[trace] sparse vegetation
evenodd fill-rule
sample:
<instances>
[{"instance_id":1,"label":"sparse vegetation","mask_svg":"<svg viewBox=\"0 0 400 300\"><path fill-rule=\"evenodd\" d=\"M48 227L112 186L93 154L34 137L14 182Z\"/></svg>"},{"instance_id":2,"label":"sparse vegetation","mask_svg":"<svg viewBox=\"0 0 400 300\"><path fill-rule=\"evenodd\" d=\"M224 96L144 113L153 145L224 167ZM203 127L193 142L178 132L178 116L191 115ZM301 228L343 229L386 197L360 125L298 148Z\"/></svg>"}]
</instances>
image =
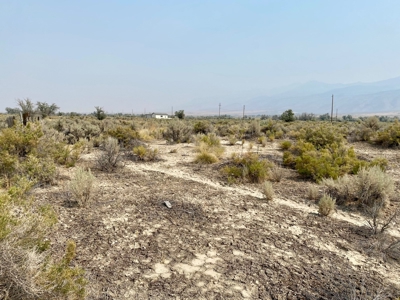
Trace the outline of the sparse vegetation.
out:
<instances>
[{"instance_id":1,"label":"sparse vegetation","mask_svg":"<svg viewBox=\"0 0 400 300\"><path fill-rule=\"evenodd\" d=\"M269 201L273 200L275 194L274 191L272 183L268 181L265 181L262 186L262 192L264 196L265 199Z\"/></svg>"},{"instance_id":2,"label":"sparse vegetation","mask_svg":"<svg viewBox=\"0 0 400 300\"><path fill-rule=\"evenodd\" d=\"M365 205L372 208L376 203L386 206L394 194L394 184L392 178L387 174L378 166L375 166L370 168L362 168L357 175L352 176L350 175L345 175L335 180L331 179L326 179L322 181L322 184L326 186L328 193L337 199L339 205L351 202L354 202L361 206Z\"/></svg>"},{"instance_id":3,"label":"sparse vegetation","mask_svg":"<svg viewBox=\"0 0 400 300\"><path fill-rule=\"evenodd\" d=\"M267 178L268 170L272 165L269 161L260 159L258 155L254 153L247 153L242 156L236 155L232 157L231 165L223 168L222 171L230 182L234 182L238 180L247 181L254 183L258 183L263 181Z\"/></svg>"},{"instance_id":4,"label":"sparse vegetation","mask_svg":"<svg viewBox=\"0 0 400 300\"><path fill-rule=\"evenodd\" d=\"M158 150L156 149L152 149L144 145L140 145L138 146L133 148L133 152L137 159L141 161L154 161L158 159Z\"/></svg>"},{"instance_id":5,"label":"sparse vegetation","mask_svg":"<svg viewBox=\"0 0 400 300\"><path fill-rule=\"evenodd\" d=\"M330 196L326 194L324 194L318 203L318 213L322 216L327 216L331 214L334 210L336 201Z\"/></svg>"},{"instance_id":6,"label":"sparse vegetation","mask_svg":"<svg viewBox=\"0 0 400 300\"><path fill-rule=\"evenodd\" d=\"M151 258L150 263L139 255L132 268L146 268L152 277L155 261L163 261L160 254L172 251L168 243L158 245L160 251L152 253L150 230L156 224L175 224L167 230L158 227L159 234L173 240L174 228L183 228L178 238L189 242L179 245L186 250L202 253L186 232L188 221L194 234L210 234L212 238L220 238L219 227L228 236L235 236L241 229L241 240L234 239L232 244L213 243L213 247L231 259L233 250L240 251L235 242L249 244L245 251L258 260L261 256L249 247L260 249L263 261L268 266L277 260L268 258L269 248L262 246L269 240L287 252L296 251L303 255L323 255L331 267L339 263L345 274L324 275L324 283L358 281L366 272L352 269L339 255L331 256L328 249L309 251L306 241L317 243L334 242L339 246L334 250L351 249L372 260L384 258L386 268L397 274L391 260L400 260L400 243L391 233L397 230L398 216L397 190L393 178L397 179L398 154L389 148L383 154L388 160L378 157L383 148L370 145L393 123L376 123L376 118L334 124L300 121L286 122L273 118L236 120L232 119L194 119L189 116L182 120L159 120L109 115L103 122L92 116L63 114L23 126L17 122L12 128L0 127L0 299L6 294L10 299L97 299L110 296L95 283L116 282L116 278L101 271L105 257L115 260L115 270L127 277L136 276L146 283L150 281L139 273L132 274L121 262L131 260L128 253L137 251ZM343 225L345 218L354 218L346 212L357 208L366 219L354 243L354 231ZM312 214L298 213L302 206L309 212L315 210L314 203L303 203L305 197L316 202L319 215L329 217L335 210L335 199L340 206L342 220L317 218ZM165 263L166 277L158 275L158 279L172 284L167 276L174 274L179 265ZM269 277L263 275L261 266L254 264L252 268L261 284L270 285ZM100 184L95 206L90 204L93 198L94 175L88 169L98 166L93 170ZM278 204L253 201L260 191L266 201L272 201L279 189ZM158 160L157 149L166 154L157 164L145 164L136 162ZM340 288L325 294L316 292L309 297L329 297ZM356 133L364 138L354 139L361 142L349 145L347 141ZM239 139L242 146L231 147L220 142L221 136L233 146ZM127 290L122 287L112 291L117 299ZM131 243L122 239L131 233L135 233L135 243ZM123 157L127 167L112 173L106 173L122 165ZM192 142L188 144L166 145L162 138L170 142ZM378 275L369 274L368 283L373 285ZM144 291L134 289L141 298L149 297ZM170 210L161 203L168 198L172 205ZM226 157L223 150L240 152ZM52 227L57 220L59 213L62 226ZM283 162L298 172L280 167ZM249 276L244 269L238 269L237 274ZM269 297L260 290L256 297ZM226 181L240 184L236 186L226 186ZM283 208L275 209L282 202L288 202ZM325 231L327 223L330 227L329 238ZM291 211L291 198L297 213ZM314 269L326 271L322 264ZM92 269L98 278L92 281ZM278 139L275 143L267 144L268 140ZM155 285L145 291L154 292ZM69 172L75 174L69 182ZM358 290L356 295L367 294ZM117 249L130 249L126 253ZM72 207L75 201L79 209ZM310 180L320 181L318 185ZM277 144L283 151L276 149Z\"/></svg>"},{"instance_id":7,"label":"sparse vegetation","mask_svg":"<svg viewBox=\"0 0 400 300\"><path fill-rule=\"evenodd\" d=\"M94 184L95 178L92 174L90 170L86 171L82 168L78 167L75 172L74 176L71 181L69 185L69 191L79 206L86 207L89 203L92 197L93 193Z\"/></svg>"},{"instance_id":8,"label":"sparse vegetation","mask_svg":"<svg viewBox=\"0 0 400 300\"><path fill-rule=\"evenodd\" d=\"M97 161L97 165L101 170L106 171L112 171L118 167L118 166L121 162L122 156L121 158L120 147L117 139L110 137L105 140L104 145L104 151L98 156Z\"/></svg>"},{"instance_id":9,"label":"sparse vegetation","mask_svg":"<svg viewBox=\"0 0 400 300\"><path fill-rule=\"evenodd\" d=\"M317 187L313 185L309 185L307 189L307 198L310 200L314 200L318 199L319 195L319 191Z\"/></svg>"}]
</instances>

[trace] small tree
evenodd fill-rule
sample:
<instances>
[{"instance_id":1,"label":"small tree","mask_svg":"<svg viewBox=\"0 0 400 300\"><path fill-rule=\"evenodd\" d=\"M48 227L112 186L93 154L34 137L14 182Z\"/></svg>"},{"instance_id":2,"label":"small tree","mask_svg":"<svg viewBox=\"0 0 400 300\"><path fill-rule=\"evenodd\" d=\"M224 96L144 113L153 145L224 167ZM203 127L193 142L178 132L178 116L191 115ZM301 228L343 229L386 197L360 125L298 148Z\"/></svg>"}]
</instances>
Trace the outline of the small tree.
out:
<instances>
[{"instance_id":1,"label":"small tree","mask_svg":"<svg viewBox=\"0 0 400 300\"><path fill-rule=\"evenodd\" d=\"M18 108L14 108L6 107L5 109L7 114L18 114L22 111Z\"/></svg>"},{"instance_id":2,"label":"small tree","mask_svg":"<svg viewBox=\"0 0 400 300\"><path fill-rule=\"evenodd\" d=\"M180 110L175 112L175 116L179 118L180 119L184 119L185 116L184 111L185 110Z\"/></svg>"},{"instance_id":3,"label":"small tree","mask_svg":"<svg viewBox=\"0 0 400 300\"><path fill-rule=\"evenodd\" d=\"M322 121L330 121L331 117L329 113L326 113L321 115L320 114L319 119Z\"/></svg>"},{"instance_id":4,"label":"small tree","mask_svg":"<svg viewBox=\"0 0 400 300\"><path fill-rule=\"evenodd\" d=\"M98 106L95 107L96 110L93 114L98 120L102 120L106 118L106 115L103 108Z\"/></svg>"},{"instance_id":5,"label":"small tree","mask_svg":"<svg viewBox=\"0 0 400 300\"><path fill-rule=\"evenodd\" d=\"M282 113L282 116L281 114L280 119L286 122L291 122L295 120L295 117L293 111L290 109Z\"/></svg>"},{"instance_id":6,"label":"small tree","mask_svg":"<svg viewBox=\"0 0 400 300\"><path fill-rule=\"evenodd\" d=\"M32 120L32 118L36 110L34 103L28 98L27 98L24 100L18 99L17 102L21 109L23 120L23 124L26 125L28 121L28 120Z\"/></svg>"},{"instance_id":7,"label":"small tree","mask_svg":"<svg viewBox=\"0 0 400 300\"><path fill-rule=\"evenodd\" d=\"M56 113L57 110L59 110L59 107L55 104L54 103L50 105L48 103L44 102L37 102L37 109L41 114L43 119L44 118L45 118Z\"/></svg>"}]
</instances>

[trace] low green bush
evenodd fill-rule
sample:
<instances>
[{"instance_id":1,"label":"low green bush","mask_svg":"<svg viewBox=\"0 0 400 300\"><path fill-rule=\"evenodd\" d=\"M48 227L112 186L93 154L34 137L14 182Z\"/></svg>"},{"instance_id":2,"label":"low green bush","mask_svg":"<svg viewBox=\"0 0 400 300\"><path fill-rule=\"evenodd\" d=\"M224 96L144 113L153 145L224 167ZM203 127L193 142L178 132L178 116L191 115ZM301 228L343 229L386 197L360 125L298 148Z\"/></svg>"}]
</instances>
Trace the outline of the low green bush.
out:
<instances>
[{"instance_id":1,"label":"low green bush","mask_svg":"<svg viewBox=\"0 0 400 300\"><path fill-rule=\"evenodd\" d=\"M212 125L207 121L197 121L194 125L193 131L195 134L199 134L199 133L203 134L207 134L213 131Z\"/></svg>"},{"instance_id":2,"label":"low green bush","mask_svg":"<svg viewBox=\"0 0 400 300\"><path fill-rule=\"evenodd\" d=\"M256 153L247 153L242 156L234 155L230 164L222 169L223 174L227 177L228 181L232 182L236 182L238 180L244 181L248 181L254 183L259 183L263 181L267 178L268 174L268 170L274 165L267 160L260 159Z\"/></svg>"},{"instance_id":3,"label":"low green bush","mask_svg":"<svg viewBox=\"0 0 400 300\"><path fill-rule=\"evenodd\" d=\"M128 147L133 145L135 141L139 139L140 137L139 133L128 126L118 126L115 128L111 129L107 131L107 135L116 139L117 139L118 143L123 147Z\"/></svg>"},{"instance_id":4,"label":"low green bush","mask_svg":"<svg viewBox=\"0 0 400 300\"><path fill-rule=\"evenodd\" d=\"M382 130L378 132L374 142L385 147L396 147L400 145L400 123L397 119L394 123L388 126Z\"/></svg>"},{"instance_id":5,"label":"low green bush","mask_svg":"<svg viewBox=\"0 0 400 300\"><path fill-rule=\"evenodd\" d=\"M206 151L203 151L197 154L194 162L196 163L205 164L210 164L215 163L219 161L218 157L213 153L210 153Z\"/></svg>"},{"instance_id":6,"label":"low green bush","mask_svg":"<svg viewBox=\"0 0 400 300\"><path fill-rule=\"evenodd\" d=\"M290 148L290 151L285 151L283 155L283 161L284 165L295 168L298 172L298 173L307 178L310 178L318 182L325 178L333 178L335 179L345 174L356 174L361 168L366 167L378 166L384 169L387 165L387 160L380 158L376 159L370 162L358 159L353 148L347 148L343 145L337 144L336 143L330 144L324 148L317 148L314 144L300 140L296 144Z\"/></svg>"},{"instance_id":7,"label":"low green bush","mask_svg":"<svg viewBox=\"0 0 400 300\"><path fill-rule=\"evenodd\" d=\"M334 210L336 201L330 196L326 194L324 194L318 203L318 213L322 216L327 216L331 214Z\"/></svg>"},{"instance_id":8,"label":"low green bush","mask_svg":"<svg viewBox=\"0 0 400 300\"><path fill-rule=\"evenodd\" d=\"M133 152L135 156L138 160L145 161L154 161L158 159L158 150L156 149L151 149L148 147L144 145L140 145L138 146L133 148Z\"/></svg>"}]
</instances>

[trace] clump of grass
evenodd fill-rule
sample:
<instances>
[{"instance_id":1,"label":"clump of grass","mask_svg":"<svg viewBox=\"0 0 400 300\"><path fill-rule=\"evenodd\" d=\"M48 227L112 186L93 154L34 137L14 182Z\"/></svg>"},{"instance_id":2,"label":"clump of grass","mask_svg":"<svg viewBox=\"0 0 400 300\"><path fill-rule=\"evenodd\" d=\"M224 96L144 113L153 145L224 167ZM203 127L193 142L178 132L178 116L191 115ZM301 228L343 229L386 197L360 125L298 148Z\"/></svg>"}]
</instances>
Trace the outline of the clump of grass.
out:
<instances>
[{"instance_id":1,"label":"clump of grass","mask_svg":"<svg viewBox=\"0 0 400 300\"><path fill-rule=\"evenodd\" d=\"M201 134L197 136L196 141L196 151L199 152L196 157L195 160L196 163L209 164L213 163L218 162L224 151L224 148L221 146L219 138L213 133L210 133L206 135Z\"/></svg>"},{"instance_id":2,"label":"clump of grass","mask_svg":"<svg viewBox=\"0 0 400 300\"><path fill-rule=\"evenodd\" d=\"M333 195L338 200L339 204L342 204L350 202L356 202L361 206L365 205L372 208L377 203L383 203L382 207L386 206L389 201L394 195L394 184L393 179L378 166L375 166L370 168L362 168L355 176L345 175L335 180L331 179L325 179L321 182L326 186L329 194Z\"/></svg>"},{"instance_id":3,"label":"clump of grass","mask_svg":"<svg viewBox=\"0 0 400 300\"><path fill-rule=\"evenodd\" d=\"M309 185L308 189L307 190L307 198L310 200L314 200L318 199L319 195L319 191L317 187L313 185Z\"/></svg>"},{"instance_id":4,"label":"clump of grass","mask_svg":"<svg viewBox=\"0 0 400 300\"><path fill-rule=\"evenodd\" d=\"M92 196L95 178L92 174L90 170L86 171L82 168L77 168L73 178L69 184L69 190L74 198L77 202L79 206L85 207L90 201Z\"/></svg>"},{"instance_id":5,"label":"clump of grass","mask_svg":"<svg viewBox=\"0 0 400 300\"><path fill-rule=\"evenodd\" d=\"M230 145L235 145L238 140L235 135L231 135L228 137L228 141Z\"/></svg>"},{"instance_id":6,"label":"clump of grass","mask_svg":"<svg viewBox=\"0 0 400 300\"><path fill-rule=\"evenodd\" d=\"M284 169L281 168L275 165L269 170L269 179L274 182L280 182L282 179L284 175Z\"/></svg>"},{"instance_id":7,"label":"clump of grass","mask_svg":"<svg viewBox=\"0 0 400 300\"><path fill-rule=\"evenodd\" d=\"M242 156L235 154L233 155L231 163L229 166L225 166L222 170L222 173L227 176L228 182L234 182L238 180L247 181L255 183L259 183L265 180L268 174L268 169L273 165L267 160L260 159L256 153L246 153Z\"/></svg>"},{"instance_id":8,"label":"clump of grass","mask_svg":"<svg viewBox=\"0 0 400 300\"><path fill-rule=\"evenodd\" d=\"M262 145L262 147L266 147L267 143L267 139L266 136L260 136L258 139L258 143Z\"/></svg>"},{"instance_id":9,"label":"clump of grass","mask_svg":"<svg viewBox=\"0 0 400 300\"><path fill-rule=\"evenodd\" d=\"M274 191L272 183L268 181L265 181L262 186L262 192L263 194L265 199L269 201L273 200L275 193L274 195Z\"/></svg>"},{"instance_id":10,"label":"clump of grass","mask_svg":"<svg viewBox=\"0 0 400 300\"><path fill-rule=\"evenodd\" d=\"M137 159L141 161L154 161L158 159L158 150L156 149L151 149L143 145L139 145L139 146L133 148L133 152Z\"/></svg>"},{"instance_id":11,"label":"clump of grass","mask_svg":"<svg viewBox=\"0 0 400 300\"><path fill-rule=\"evenodd\" d=\"M322 216L327 216L331 214L334 211L336 202L332 197L326 194L324 194L320 200L318 204L318 213Z\"/></svg>"},{"instance_id":12,"label":"clump of grass","mask_svg":"<svg viewBox=\"0 0 400 300\"><path fill-rule=\"evenodd\" d=\"M291 148L292 144L290 141L286 140L284 141L282 141L280 145L281 149L284 150L289 150Z\"/></svg>"},{"instance_id":13,"label":"clump of grass","mask_svg":"<svg viewBox=\"0 0 400 300\"><path fill-rule=\"evenodd\" d=\"M206 164L210 164L215 163L219 161L218 157L215 156L215 154L204 151L203 151L196 155L195 162L197 163Z\"/></svg>"}]
</instances>

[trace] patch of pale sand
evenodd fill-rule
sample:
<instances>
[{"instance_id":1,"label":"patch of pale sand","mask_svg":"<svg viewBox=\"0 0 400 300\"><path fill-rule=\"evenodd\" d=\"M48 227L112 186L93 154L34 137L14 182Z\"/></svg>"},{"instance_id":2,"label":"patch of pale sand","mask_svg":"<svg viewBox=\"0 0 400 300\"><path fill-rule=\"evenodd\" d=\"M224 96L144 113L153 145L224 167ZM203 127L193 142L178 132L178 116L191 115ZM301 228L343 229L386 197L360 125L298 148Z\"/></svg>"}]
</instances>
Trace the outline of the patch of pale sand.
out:
<instances>
[{"instance_id":1,"label":"patch of pale sand","mask_svg":"<svg viewBox=\"0 0 400 300\"><path fill-rule=\"evenodd\" d=\"M204 265L205 261L201 259L193 259L191 262L192 265L195 266L200 266Z\"/></svg>"},{"instance_id":2,"label":"patch of pale sand","mask_svg":"<svg viewBox=\"0 0 400 300\"><path fill-rule=\"evenodd\" d=\"M218 279L221 275L221 274L217 272L212 269L208 269L203 273L206 275L210 276L215 279Z\"/></svg>"},{"instance_id":3,"label":"patch of pale sand","mask_svg":"<svg viewBox=\"0 0 400 300\"><path fill-rule=\"evenodd\" d=\"M287 229L294 235L301 235L303 233L303 229L301 227L297 226L293 225L295 226L291 226Z\"/></svg>"},{"instance_id":4,"label":"patch of pale sand","mask_svg":"<svg viewBox=\"0 0 400 300\"><path fill-rule=\"evenodd\" d=\"M173 268L174 269L180 274L190 275L191 274L200 270L200 268L199 266L195 266L183 263L177 263L179 264L175 264Z\"/></svg>"},{"instance_id":5,"label":"patch of pale sand","mask_svg":"<svg viewBox=\"0 0 400 300\"><path fill-rule=\"evenodd\" d=\"M233 250L233 255L236 256L245 256L247 255L243 252L238 250Z\"/></svg>"},{"instance_id":6,"label":"patch of pale sand","mask_svg":"<svg viewBox=\"0 0 400 300\"><path fill-rule=\"evenodd\" d=\"M168 267L165 265L160 263L156 263L154 267L155 273L159 274L168 273L170 271Z\"/></svg>"},{"instance_id":7,"label":"patch of pale sand","mask_svg":"<svg viewBox=\"0 0 400 300\"><path fill-rule=\"evenodd\" d=\"M208 258L204 261L208 264L215 264L217 261L222 260L220 258L216 257L211 257L213 258Z\"/></svg>"},{"instance_id":8,"label":"patch of pale sand","mask_svg":"<svg viewBox=\"0 0 400 300\"><path fill-rule=\"evenodd\" d=\"M359 253L358 252L349 250L350 251L346 251L345 254L346 257L353 265L358 266L362 266L366 264L366 257L365 257ZM336 249L332 249L332 251L337 252Z\"/></svg>"},{"instance_id":9,"label":"patch of pale sand","mask_svg":"<svg viewBox=\"0 0 400 300\"><path fill-rule=\"evenodd\" d=\"M203 281L200 281L196 283L196 286L199 287L203 287L207 284Z\"/></svg>"}]
</instances>

